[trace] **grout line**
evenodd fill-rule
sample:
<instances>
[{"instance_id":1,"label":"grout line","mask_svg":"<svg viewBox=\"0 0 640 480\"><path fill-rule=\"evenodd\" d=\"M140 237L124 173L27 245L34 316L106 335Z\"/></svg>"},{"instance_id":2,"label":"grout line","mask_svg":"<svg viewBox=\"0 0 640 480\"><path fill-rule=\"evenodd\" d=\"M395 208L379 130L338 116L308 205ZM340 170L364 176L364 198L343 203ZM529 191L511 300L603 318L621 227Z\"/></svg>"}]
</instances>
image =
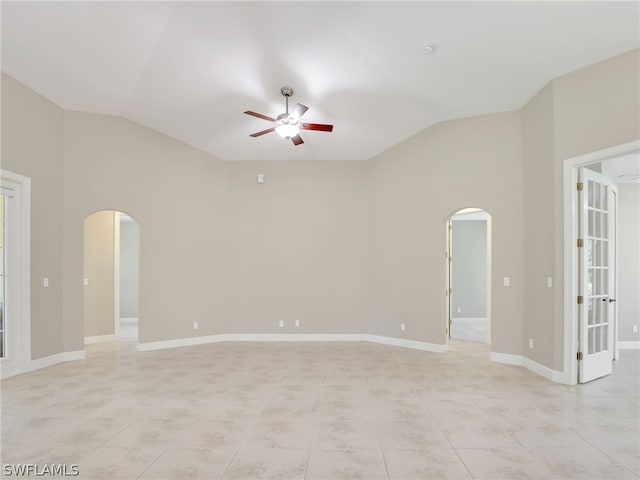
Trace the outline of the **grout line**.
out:
<instances>
[{"instance_id":1,"label":"grout line","mask_svg":"<svg viewBox=\"0 0 640 480\"><path fill-rule=\"evenodd\" d=\"M158 460L169 448L165 447L155 459L136 477L136 479L140 479Z\"/></svg>"}]
</instances>

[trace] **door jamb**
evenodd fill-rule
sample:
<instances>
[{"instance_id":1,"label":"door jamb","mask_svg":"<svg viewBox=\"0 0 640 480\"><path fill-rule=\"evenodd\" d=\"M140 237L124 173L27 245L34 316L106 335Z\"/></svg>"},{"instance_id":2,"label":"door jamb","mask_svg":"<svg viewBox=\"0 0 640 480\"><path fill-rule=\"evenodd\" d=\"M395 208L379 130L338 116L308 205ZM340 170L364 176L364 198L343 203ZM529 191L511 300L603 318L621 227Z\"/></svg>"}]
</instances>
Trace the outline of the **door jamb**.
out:
<instances>
[{"instance_id":1,"label":"door jamb","mask_svg":"<svg viewBox=\"0 0 640 480\"><path fill-rule=\"evenodd\" d=\"M451 296L450 287L452 287L451 276L452 238L452 217L457 213L468 208L475 208L487 214L486 227L486 258L487 262L486 297L486 325L487 331L486 344L492 346L492 266L493 262L492 257L492 243L493 229L492 222L493 218L492 214L488 211L480 207L463 207L454 211L447 217L446 224L446 250L445 254L446 264L446 288L445 292L446 302L446 319L445 346L447 350L450 342L451 324Z\"/></svg>"},{"instance_id":2,"label":"door jamb","mask_svg":"<svg viewBox=\"0 0 640 480\"><path fill-rule=\"evenodd\" d=\"M6 377L26 372L31 369L31 271L30 263L31 241L31 178L3 169L0 173L0 178L15 187L14 193L19 199L20 210L18 214L19 218L18 222L19 230L15 234L15 238L19 239L16 260L17 271L16 276L19 282L17 303L13 309L17 313L16 318L20 319L19 333L20 337L16 343L21 350L15 358L16 363ZM6 373L3 368L0 376Z\"/></svg>"},{"instance_id":3,"label":"door jamb","mask_svg":"<svg viewBox=\"0 0 640 480\"><path fill-rule=\"evenodd\" d=\"M578 306L576 300L578 293L578 251L575 246L578 238L578 217L577 213L579 206L577 201L576 186L578 179L578 169L583 166L640 150L640 139L623 144L574 157L563 161L563 224L564 228L563 237L564 269L563 267L564 284L563 315L564 319L563 338L563 383L576 386L578 378L577 354L578 350Z\"/></svg>"}]
</instances>

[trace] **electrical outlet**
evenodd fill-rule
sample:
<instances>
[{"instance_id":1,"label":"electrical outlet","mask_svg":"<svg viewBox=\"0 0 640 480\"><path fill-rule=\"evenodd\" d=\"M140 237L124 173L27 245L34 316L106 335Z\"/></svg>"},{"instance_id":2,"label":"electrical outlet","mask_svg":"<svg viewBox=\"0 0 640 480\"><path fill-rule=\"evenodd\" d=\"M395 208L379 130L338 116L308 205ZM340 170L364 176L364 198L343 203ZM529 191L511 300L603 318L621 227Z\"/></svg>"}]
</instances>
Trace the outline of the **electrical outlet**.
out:
<instances>
[{"instance_id":1,"label":"electrical outlet","mask_svg":"<svg viewBox=\"0 0 640 480\"><path fill-rule=\"evenodd\" d=\"M405 331L406 327L405 328L405 323L401 323L400 326L401 331Z\"/></svg>"},{"instance_id":2,"label":"electrical outlet","mask_svg":"<svg viewBox=\"0 0 640 480\"><path fill-rule=\"evenodd\" d=\"M510 277L505 276L503 280L503 284L505 287L509 287L510 285Z\"/></svg>"},{"instance_id":3,"label":"electrical outlet","mask_svg":"<svg viewBox=\"0 0 640 480\"><path fill-rule=\"evenodd\" d=\"M462 308L461 307L457 307L457 313L461 313L462 312Z\"/></svg>"},{"instance_id":4,"label":"electrical outlet","mask_svg":"<svg viewBox=\"0 0 640 480\"><path fill-rule=\"evenodd\" d=\"M46 277L44 277L43 280L43 286L44 288L48 288L49 286L49 279Z\"/></svg>"},{"instance_id":5,"label":"electrical outlet","mask_svg":"<svg viewBox=\"0 0 640 480\"><path fill-rule=\"evenodd\" d=\"M547 288L552 288L553 284L553 280L552 277L547 277Z\"/></svg>"},{"instance_id":6,"label":"electrical outlet","mask_svg":"<svg viewBox=\"0 0 640 480\"><path fill-rule=\"evenodd\" d=\"M638 333L638 325L633 325L632 329L633 333Z\"/></svg>"},{"instance_id":7,"label":"electrical outlet","mask_svg":"<svg viewBox=\"0 0 640 480\"><path fill-rule=\"evenodd\" d=\"M89 280L88 278L84 278L83 280L83 284L84 286L88 286L89 284Z\"/></svg>"},{"instance_id":8,"label":"electrical outlet","mask_svg":"<svg viewBox=\"0 0 640 480\"><path fill-rule=\"evenodd\" d=\"M193 322L193 329L196 330L200 327L199 326L198 322Z\"/></svg>"},{"instance_id":9,"label":"electrical outlet","mask_svg":"<svg viewBox=\"0 0 640 480\"><path fill-rule=\"evenodd\" d=\"M279 320L278 324L279 328L283 328L284 326L284 320Z\"/></svg>"},{"instance_id":10,"label":"electrical outlet","mask_svg":"<svg viewBox=\"0 0 640 480\"><path fill-rule=\"evenodd\" d=\"M533 349L533 339L531 338L530 337L528 343L529 349Z\"/></svg>"},{"instance_id":11,"label":"electrical outlet","mask_svg":"<svg viewBox=\"0 0 640 480\"><path fill-rule=\"evenodd\" d=\"M295 327L300 327L300 320L295 320Z\"/></svg>"}]
</instances>

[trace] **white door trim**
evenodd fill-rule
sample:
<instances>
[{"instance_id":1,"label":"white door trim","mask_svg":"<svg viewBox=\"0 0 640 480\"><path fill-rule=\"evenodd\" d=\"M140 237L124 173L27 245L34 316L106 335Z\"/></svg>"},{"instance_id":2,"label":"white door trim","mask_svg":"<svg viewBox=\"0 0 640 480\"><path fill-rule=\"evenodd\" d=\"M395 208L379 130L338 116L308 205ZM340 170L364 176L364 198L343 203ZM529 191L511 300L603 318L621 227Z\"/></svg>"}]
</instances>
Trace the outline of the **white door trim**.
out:
<instances>
[{"instance_id":1,"label":"white door trim","mask_svg":"<svg viewBox=\"0 0 640 480\"><path fill-rule=\"evenodd\" d=\"M1 373L2 378L30 370L31 358L31 319L30 300L31 282L30 275L31 191L31 178L5 170L0 170L0 178L2 186L11 190L18 202L18 231L13 233L16 246L12 249L14 266L14 274L17 278L18 287L14 292L14 317L19 319L19 341L20 353L15 356L16 363L7 369L2 368Z\"/></svg>"},{"instance_id":2,"label":"white door trim","mask_svg":"<svg viewBox=\"0 0 640 480\"><path fill-rule=\"evenodd\" d=\"M451 310L452 306L452 292L450 291L452 286L452 268L451 259L454 253L452 250L452 230L453 216L462 210L469 209L473 209L486 214L486 255L487 266L486 285L486 337L485 341L488 345L492 345L492 242L493 228L492 221L493 217L490 212L480 207L466 207L457 210L450 214L445 223L446 247L445 255L446 267L446 286L445 290L446 306L445 331L445 345L448 349L450 339L451 319L454 318Z\"/></svg>"},{"instance_id":3,"label":"white door trim","mask_svg":"<svg viewBox=\"0 0 640 480\"><path fill-rule=\"evenodd\" d=\"M635 152L640 150L640 140L631 142L582 155L564 160L563 165L563 222L564 230L563 235L564 281L563 310L564 314L563 365L563 383L570 385L577 385L578 375L577 355L578 349L578 306L576 301L578 293L578 251L576 247L578 236L578 204L576 192L576 185L578 181L578 168L614 157Z\"/></svg>"},{"instance_id":4,"label":"white door trim","mask_svg":"<svg viewBox=\"0 0 640 480\"><path fill-rule=\"evenodd\" d=\"M120 224L122 213L119 211L114 211L114 221L113 230L114 236L113 241L114 249L113 253L114 255L113 261L114 281L114 336L117 341L119 338L120 332Z\"/></svg>"}]
</instances>

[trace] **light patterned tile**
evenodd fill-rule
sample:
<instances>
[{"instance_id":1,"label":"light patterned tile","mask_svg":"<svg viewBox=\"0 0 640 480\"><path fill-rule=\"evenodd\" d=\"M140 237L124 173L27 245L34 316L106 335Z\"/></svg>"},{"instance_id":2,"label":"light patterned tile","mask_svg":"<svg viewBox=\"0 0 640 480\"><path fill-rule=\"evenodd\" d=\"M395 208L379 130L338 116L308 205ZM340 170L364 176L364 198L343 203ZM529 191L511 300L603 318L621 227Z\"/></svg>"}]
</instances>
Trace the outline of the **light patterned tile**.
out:
<instances>
[{"instance_id":1,"label":"light patterned tile","mask_svg":"<svg viewBox=\"0 0 640 480\"><path fill-rule=\"evenodd\" d=\"M521 447L511 447L507 448L490 448L456 449L459 456L472 475L474 479L499 480L510 480L529 479L534 480L553 479L554 475L539 461Z\"/></svg>"},{"instance_id":2,"label":"light patterned tile","mask_svg":"<svg viewBox=\"0 0 640 480\"><path fill-rule=\"evenodd\" d=\"M271 448L267 448L257 445L248 445L238 451L222 477L226 480L277 480L284 479L291 480L304 479L307 465L308 451L302 450Z\"/></svg>"},{"instance_id":3,"label":"light patterned tile","mask_svg":"<svg viewBox=\"0 0 640 480\"><path fill-rule=\"evenodd\" d=\"M599 479L617 480L638 478L635 474L620 463L595 448L589 447L582 448L530 448L529 451L547 467L556 477L569 480L590 478Z\"/></svg>"},{"instance_id":4,"label":"light patterned tile","mask_svg":"<svg viewBox=\"0 0 640 480\"><path fill-rule=\"evenodd\" d=\"M137 479L162 453L163 449L153 448L129 447L121 447L101 446L92 452L78 463L80 475L76 478L82 479L101 480L122 480Z\"/></svg>"},{"instance_id":5,"label":"light patterned tile","mask_svg":"<svg viewBox=\"0 0 640 480\"><path fill-rule=\"evenodd\" d=\"M170 448L164 451L142 475L137 478L152 480L216 480L221 478L236 451L232 448L218 448L212 449Z\"/></svg>"},{"instance_id":6,"label":"light patterned tile","mask_svg":"<svg viewBox=\"0 0 640 480\"><path fill-rule=\"evenodd\" d=\"M384 450L384 455L389 474L390 480L470 480L472 477L454 450L439 448L441 449L417 450L398 450L394 449Z\"/></svg>"},{"instance_id":7,"label":"light patterned tile","mask_svg":"<svg viewBox=\"0 0 640 480\"><path fill-rule=\"evenodd\" d=\"M388 476L381 450L312 450L309 459L306 477L307 480L369 480L388 479Z\"/></svg>"}]
</instances>

